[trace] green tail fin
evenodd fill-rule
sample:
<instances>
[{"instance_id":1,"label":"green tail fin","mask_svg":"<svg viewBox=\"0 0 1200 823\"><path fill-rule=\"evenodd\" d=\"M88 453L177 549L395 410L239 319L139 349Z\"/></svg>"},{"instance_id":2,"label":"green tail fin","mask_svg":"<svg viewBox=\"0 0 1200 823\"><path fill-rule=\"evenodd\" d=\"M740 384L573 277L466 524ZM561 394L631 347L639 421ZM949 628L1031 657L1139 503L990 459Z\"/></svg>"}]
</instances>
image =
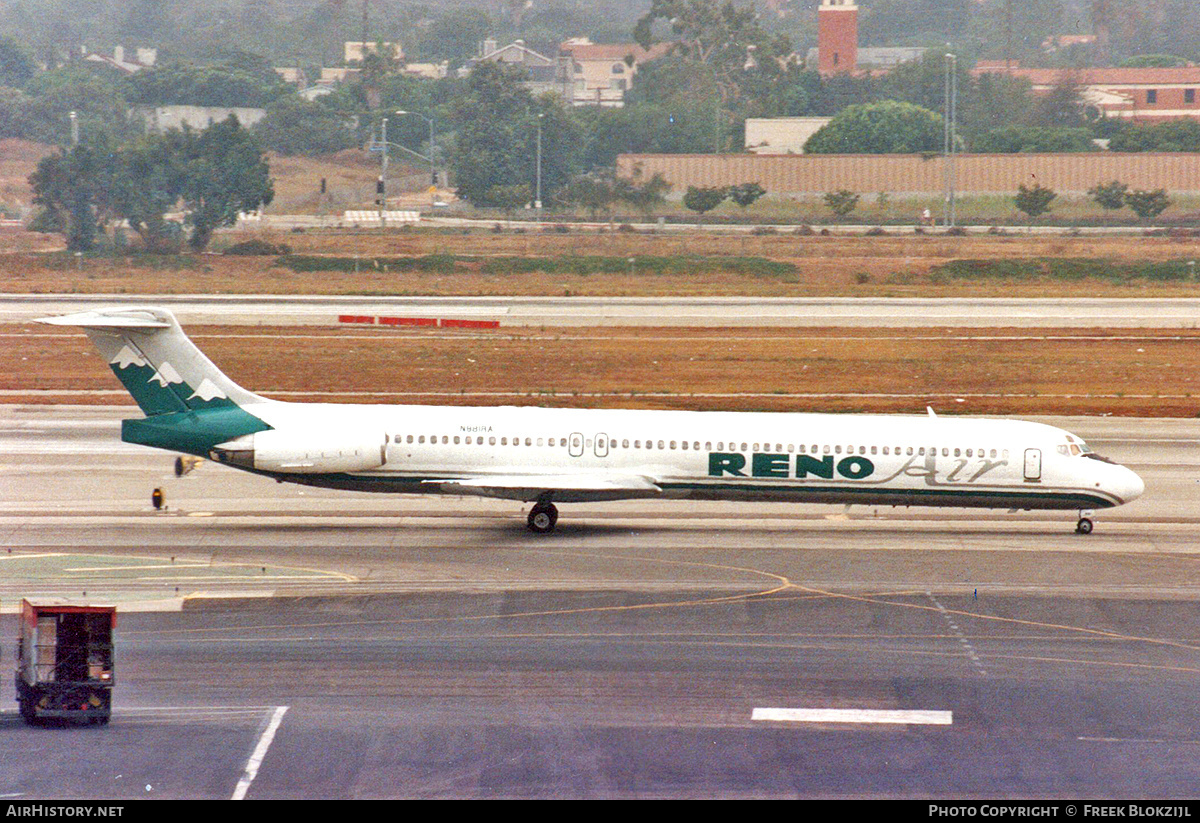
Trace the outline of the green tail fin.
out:
<instances>
[{"instance_id":1,"label":"green tail fin","mask_svg":"<svg viewBox=\"0 0 1200 823\"><path fill-rule=\"evenodd\" d=\"M49 324L82 327L107 361L115 374L147 416L243 406L266 401L239 386L223 374L187 337L170 311L162 308L112 308L38 320Z\"/></svg>"}]
</instances>

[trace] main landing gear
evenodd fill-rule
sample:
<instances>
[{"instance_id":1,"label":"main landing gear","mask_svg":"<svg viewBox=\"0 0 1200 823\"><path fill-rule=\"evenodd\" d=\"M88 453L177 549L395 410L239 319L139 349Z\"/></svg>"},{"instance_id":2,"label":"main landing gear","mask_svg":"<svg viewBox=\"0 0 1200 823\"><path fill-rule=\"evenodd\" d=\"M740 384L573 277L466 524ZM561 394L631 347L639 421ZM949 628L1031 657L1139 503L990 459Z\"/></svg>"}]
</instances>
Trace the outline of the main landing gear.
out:
<instances>
[{"instance_id":1,"label":"main landing gear","mask_svg":"<svg viewBox=\"0 0 1200 823\"><path fill-rule=\"evenodd\" d=\"M538 534L546 534L554 530L558 517L557 508L548 501L539 501L532 508L528 516L527 523L529 530Z\"/></svg>"},{"instance_id":2,"label":"main landing gear","mask_svg":"<svg viewBox=\"0 0 1200 823\"><path fill-rule=\"evenodd\" d=\"M1094 526L1093 522L1089 516L1093 513L1089 510L1081 510L1079 520L1076 527L1076 533L1082 535L1087 535L1092 533Z\"/></svg>"}]
</instances>

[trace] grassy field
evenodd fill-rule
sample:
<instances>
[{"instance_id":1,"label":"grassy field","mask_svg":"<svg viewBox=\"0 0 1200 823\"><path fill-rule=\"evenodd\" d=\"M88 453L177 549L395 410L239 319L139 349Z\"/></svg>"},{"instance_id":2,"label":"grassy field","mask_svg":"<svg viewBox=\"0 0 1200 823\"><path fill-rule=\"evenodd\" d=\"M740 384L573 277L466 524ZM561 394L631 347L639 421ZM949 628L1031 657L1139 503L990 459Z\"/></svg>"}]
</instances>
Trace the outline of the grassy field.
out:
<instances>
[{"instance_id":1,"label":"grassy field","mask_svg":"<svg viewBox=\"0 0 1200 823\"><path fill-rule=\"evenodd\" d=\"M276 398L314 401L793 411L857 411L923 413L927 404L944 414L1098 414L1193 417L1200 413L1200 331L923 330L617 329L458 333L404 329L351 329L196 327L187 330L210 358L240 384ZM129 397L83 335L33 324L0 326L0 386L6 402L129 403Z\"/></svg>"},{"instance_id":2,"label":"grassy field","mask_svg":"<svg viewBox=\"0 0 1200 823\"><path fill-rule=\"evenodd\" d=\"M217 251L252 237L289 245L292 255L251 257L214 254L157 255L96 253L81 257L46 250L46 236L22 232L0 234L0 291L20 293L248 293L382 295L548 295L951 296L1191 296L1200 292L1192 261L1200 259L1200 238L1174 237L905 236L863 237L838 236L597 233L507 233L421 230L383 233L329 231L298 233L241 232L220 235L213 247Z\"/></svg>"}]
</instances>

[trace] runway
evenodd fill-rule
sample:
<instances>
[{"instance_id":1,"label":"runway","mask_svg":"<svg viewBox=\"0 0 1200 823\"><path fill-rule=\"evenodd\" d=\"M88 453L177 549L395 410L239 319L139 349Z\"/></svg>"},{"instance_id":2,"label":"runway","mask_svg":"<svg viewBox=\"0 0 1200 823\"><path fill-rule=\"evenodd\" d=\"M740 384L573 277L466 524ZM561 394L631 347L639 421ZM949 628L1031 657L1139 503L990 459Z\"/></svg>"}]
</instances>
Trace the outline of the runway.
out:
<instances>
[{"instance_id":1,"label":"runway","mask_svg":"<svg viewBox=\"0 0 1200 823\"><path fill-rule=\"evenodd\" d=\"M232 797L243 783L246 797L856 797L1189 797L1200 769L1200 710L1193 699L1200 676L1200 464L1200 420L1054 419L1145 477L1148 491L1130 506L1100 513L1091 537L1073 534L1073 514L984 512L643 502L563 506L558 532L546 539L528 534L519 505L506 502L355 495L282 485L208 464L175 479L170 455L118 443L120 408L0 406L0 608L33 593L115 600L120 603L114 719L108 728L27 728L10 705L0 718L12 756L0 764L0 794L21 797ZM823 721L753 719L767 709L820 710ZM168 512L153 513L148 494L156 485L166 492ZM15 636L12 614L2 615L0 640ZM858 722L829 721L828 710L851 711Z\"/></svg>"},{"instance_id":2,"label":"runway","mask_svg":"<svg viewBox=\"0 0 1200 823\"><path fill-rule=\"evenodd\" d=\"M467 321L498 323L500 327L588 327L621 326L674 327L910 327L1107 328L1197 328L1200 324L1200 298L871 298L671 297L322 297L287 295L32 295L0 294L0 322L24 322L43 316L88 310L104 306L157 305L170 308L183 324L230 325L335 325L349 318L356 326L369 323Z\"/></svg>"}]
</instances>

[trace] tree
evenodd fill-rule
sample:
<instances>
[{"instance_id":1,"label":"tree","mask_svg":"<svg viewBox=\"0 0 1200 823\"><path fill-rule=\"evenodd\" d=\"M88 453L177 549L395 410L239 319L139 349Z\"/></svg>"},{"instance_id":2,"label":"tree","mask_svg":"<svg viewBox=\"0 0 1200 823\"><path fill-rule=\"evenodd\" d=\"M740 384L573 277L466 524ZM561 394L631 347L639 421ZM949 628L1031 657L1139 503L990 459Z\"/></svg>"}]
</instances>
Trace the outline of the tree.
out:
<instances>
[{"instance_id":1,"label":"tree","mask_svg":"<svg viewBox=\"0 0 1200 823\"><path fill-rule=\"evenodd\" d=\"M199 133L186 129L182 134L180 150L182 155L185 180L181 195L188 210L186 222L193 228L189 243L193 249L201 250L206 247L215 229L234 224L241 212L256 210L271 202L274 192L269 176L269 168L258 141L232 116Z\"/></svg>"},{"instance_id":2,"label":"tree","mask_svg":"<svg viewBox=\"0 0 1200 823\"><path fill-rule=\"evenodd\" d=\"M492 20L487 13L479 9L448 9L434 19L429 28L429 33L426 39L425 56L433 60L447 59L451 67L461 66L469 59L475 56L479 42L483 40L493 28Z\"/></svg>"},{"instance_id":3,"label":"tree","mask_svg":"<svg viewBox=\"0 0 1200 823\"><path fill-rule=\"evenodd\" d=\"M1015 199L1015 203L1018 209L1026 214L1031 221L1050 210L1050 204L1056 197L1056 193L1048 188L1036 183L1031 187L1027 187L1023 184L1019 184L1019 191Z\"/></svg>"},{"instance_id":4,"label":"tree","mask_svg":"<svg viewBox=\"0 0 1200 823\"><path fill-rule=\"evenodd\" d=\"M182 239L181 225L165 218L166 213L177 206L185 188L186 177L181 150L184 139L183 132L175 130L163 135L146 136L120 149L116 155L110 196L115 213L126 220L132 229L138 233L146 249L155 252L177 252Z\"/></svg>"},{"instance_id":5,"label":"tree","mask_svg":"<svg viewBox=\"0 0 1200 823\"><path fill-rule=\"evenodd\" d=\"M481 204L500 208L511 221L512 212L530 203L533 197L532 188L527 184L518 184L516 185L500 185L492 187L485 192Z\"/></svg>"},{"instance_id":6,"label":"tree","mask_svg":"<svg viewBox=\"0 0 1200 823\"><path fill-rule=\"evenodd\" d=\"M690 210L702 215L720 205L728 195L728 187L702 187L688 186L683 198L683 205Z\"/></svg>"},{"instance_id":7,"label":"tree","mask_svg":"<svg viewBox=\"0 0 1200 823\"><path fill-rule=\"evenodd\" d=\"M0 86L0 139L9 138L19 138L48 143L52 138L46 125L36 114L34 101L30 97L17 89Z\"/></svg>"},{"instance_id":8,"label":"tree","mask_svg":"<svg viewBox=\"0 0 1200 823\"><path fill-rule=\"evenodd\" d=\"M1110 150L1128 152L1200 152L1200 123L1192 119L1186 118L1152 125L1131 124L1117 132L1113 137L1109 146Z\"/></svg>"},{"instance_id":9,"label":"tree","mask_svg":"<svg viewBox=\"0 0 1200 823\"><path fill-rule=\"evenodd\" d=\"M535 99L522 83L527 77L525 71L489 61L476 64L467 81L467 92L456 100L449 118L457 133L449 158L451 172L457 183L459 195L476 205L497 205L489 192L494 188L526 185L533 189L537 178L537 137L540 122L542 136L541 173L543 200L554 199L554 193L577 173L580 138L577 125L559 98L549 95Z\"/></svg>"},{"instance_id":10,"label":"tree","mask_svg":"<svg viewBox=\"0 0 1200 823\"><path fill-rule=\"evenodd\" d=\"M1148 222L1159 216L1163 211L1171 205L1171 201L1165 190L1161 188L1153 191L1135 190L1125 193L1125 203L1144 221Z\"/></svg>"},{"instance_id":11,"label":"tree","mask_svg":"<svg viewBox=\"0 0 1200 823\"><path fill-rule=\"evenodd\" d=\"M1093 141L1091 130L1080 128L1052 128L1014 125L988 131L971 142L972 151L980 153L1020 153L1089 152L1100 150Z\"/></svg>"},{"instance_id":12,"label":"tree","mask_svg":"<svg viewBox=\"0 0 1200 823\"><path fill-rule=\"evenodd\" d=\"M649 219L655 208L665 202L665 194L671 189L670 185L658 171L648 179L644 179L640 163L634 170L632 178L618 178L615 182L614 191L616 198L625 202Z\"/></svg>"},{"instance_id":13,"label":"tree","mask_svg":"<svg viewBox=\"0 0 1200 823\"><path fill-rule=\"evenodd\" d=\"M43 158L29 179L34 195L34 202L47 210L49 219L64 226L69 251L90 251L95 247L97 235L110 218L110 193L112 189L112 173L111 153L106 141L101 136L91 140L85 140L67 152L61 151Z\"/></svg>"},{"instance_id":14,"label":"tree","mask_svg":"<svg viewBox=\"0 0 1200 823\"><path fill-rule=\"evenodd\" d=\"M860 195L845 189L834 192L825 193L824 200L826 206L832 210L837 217L843 218L850 214L857 206L860 199Z\"/></svg>"},{"instance_id":15,"label":"tree","mask_svg":"<svg viewBox=\"0 0 1200 823\"><path fill-rule=\"evenodd\" d=\"M39 73L26 84L25 90L32 99L31 113L39 123L38 127L48 139L64 146L69 145L71 138L69 112L76 111L80 135L86 135L93 132L105 132L115 141L130 135L136 131L128 116L128 104L123 93L122 79L107 71L95 72L80 64L70 65Z\"/></svg>"},{"instance_id":16,"label":"tree","mask_svg":"<svg viewBox=\"0 0 1200 823\"><path fill-rule=\"evenodd\" d=\"M0 85L15 88L22 88L35 74L36 65L30 55L11 37L0 37Z\"/></svg>"},{"instance_id":17,"label":"tree","mask_svg":"<svg viewBox=\"0 0 1200 823\"><path fill-rule=\"evenodd\" d=\"M150 106L177 104L229 107L262 107L290 93L294 90L269 66L246 65L246 61L235 61L235 63L199 66L176 61L140 71L128 78L126 86L131 103Z\"/></svg>"},{"instance_id":18,"label":"tree","mask_svg":"<svg viewBox=\"0 0 1200 823\"><path fill-rule=\"evenodd\" d=\"M940 115L912 104L891 100L851 106L839 113L808 140L804 148L806 153L823 154L876 153L914 153L940 151L944 144L944 121Z\"/></svg>"},{"instance_id":19,"label":"tree","mask_svg":"<svg viewBox=\"0 0 1200 823\"><path fill-rule=\"evenodd\" d=\"M791 50L790 42L784 37L771 35L759 24L757 11L750 5L739 5L731 0L652 0L650 8L638 21L633 32L634 39L644 48L649 48L654 41L653 29L657 21L668 22L674 35L672 51L692 64L706 66L723 104L728 104L740 96L743 82L757 71L777 72L780 68L777 58L787 56Z\"/></svg>"},{"instance_id":20,"label":"tree","mask_svg":"<svg viewBox=\"0 0 1200 823\"><path fill-rule=\"evenodd\" d=\"M729 188L729 197L738 205L743 208L750 206L768 192L757 182L752 182L733 186Z\"/></svg>"},{"instance_id":21,"label":"tree","mask_svg":"<svg viewBox=\"0 0 1200 823\"><path fill-rule=\"evenodd\" d=\"M267 149L286 155L303 155L312 156L337 152L360 145L357 136L351 129L343 116L323 105L295 96L282 98L268 106L264 117L251 128Z\"/></svg>"},{"instance_id":22,"label":"tree","mask_svg":"<svg viewBox=\"0 0 1200 823\"><path fill-rule=\"evenodd\" d=\"M562 189L558 198L562 202L586 209L594 221L602 212L606 212L617 198L614 182L611 177L601 173L592 173L578 176Z\"/></svg>"},{"instance_id":23,"label":"tree","mask_svg":"<svg viewBox=\"0 0 1200 823\"><path fill-rule=\"evenodd\" d=\"M1106 210L1117 210L1125 206L1125 197L1129 188L1127 184L1114 180L1108 183L1099 183L1087 192L1093 199Z\"/></svg>"}]
</instances>

